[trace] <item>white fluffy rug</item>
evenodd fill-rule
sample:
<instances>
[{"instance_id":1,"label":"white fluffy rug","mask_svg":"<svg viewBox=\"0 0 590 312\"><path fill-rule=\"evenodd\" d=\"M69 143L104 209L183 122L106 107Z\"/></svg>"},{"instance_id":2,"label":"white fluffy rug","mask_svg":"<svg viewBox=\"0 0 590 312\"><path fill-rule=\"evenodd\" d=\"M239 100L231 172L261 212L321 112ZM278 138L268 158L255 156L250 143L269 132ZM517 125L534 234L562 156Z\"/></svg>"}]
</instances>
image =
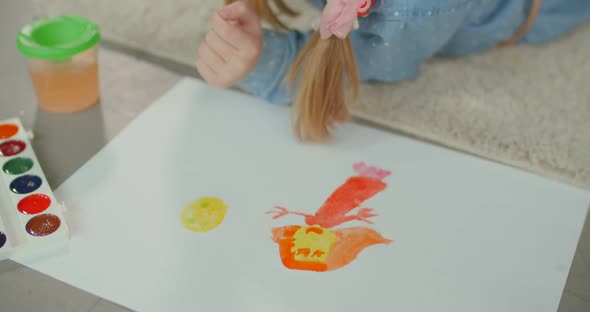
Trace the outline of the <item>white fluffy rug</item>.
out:
<instances>
[{"instance_id":1,"label":"white fluffy rug","mask_svg":"<svg viewBox=\"0 0 590 312\"><path fill-rule=\"evenodd\" d=\"M590 24L561 40L541 47L521 46L492 51L484 54L458 59L436 59L426 64L418 80L396 84L375 84L363 86L363 102L355 111L356 117L424 139L590 189ZM206 30L209 12L221 6L222 0L123 1L107 0L35 0L38 16L71 13L84 15L99 23L106 39L193 66L195 49ZM291 5L307 12L306 17L291 21L297 28L308 28L317 13L303 5L304 0L290 0Z\"/></svg>"}]
</instances>

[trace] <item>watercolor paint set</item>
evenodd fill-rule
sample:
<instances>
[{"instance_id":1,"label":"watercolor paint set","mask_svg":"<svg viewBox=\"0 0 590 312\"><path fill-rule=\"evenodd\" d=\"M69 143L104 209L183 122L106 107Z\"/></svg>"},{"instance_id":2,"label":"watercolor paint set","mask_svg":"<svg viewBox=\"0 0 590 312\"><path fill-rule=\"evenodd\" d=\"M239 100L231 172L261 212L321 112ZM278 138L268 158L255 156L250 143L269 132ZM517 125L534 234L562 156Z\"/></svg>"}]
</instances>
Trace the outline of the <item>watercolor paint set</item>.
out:
<instances>
[{"instance_id":1,"label":"watercolor paint set","mask_svg":"<svg viewBox=\"0 0 590 312\"><path fill-rule=\"evenodd\" d=\"M69 230L63 212L63 207L56 200L37 158L29 139L29 135L18 118L0 121L0 261L14 256L33 256L65 244L69 238Z\"/></svg>"}]
</instances>

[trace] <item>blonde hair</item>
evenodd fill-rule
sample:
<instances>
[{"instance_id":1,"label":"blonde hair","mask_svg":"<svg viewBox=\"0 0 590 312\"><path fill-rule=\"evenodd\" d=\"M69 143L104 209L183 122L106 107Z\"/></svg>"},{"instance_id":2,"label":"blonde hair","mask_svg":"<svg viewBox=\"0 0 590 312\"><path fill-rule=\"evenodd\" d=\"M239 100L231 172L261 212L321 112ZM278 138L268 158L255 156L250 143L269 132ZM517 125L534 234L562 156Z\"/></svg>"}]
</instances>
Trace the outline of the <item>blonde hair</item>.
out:
<instances>
[{"instance_id":1,"label":"blonde hair","mask_svg":"<svg viewBox=\"0 0 590 312\"><path fill-rule=\"evenodd\" d=\"M293 104L294 114L294 131L297 138L304 141L322 142L330 139L330 128L339 122L346 122L350 117L347 102L347 85L350 89L354 102L358 98L360 81L356 61L350 38L342 39L333 36L328 39L322 40L318 31L316 31L301 51L292 65L286 79L293 86L298 79L299 83L299 89ZM246 0L244 1L265 21L278 30L289 30L278 18L278 14L284 14L292 17L298 14L287 6L283 0ZM229 4L238 0L224 0ZM275 10L271 9L271 4L275 6Z\"/></svg>"}]
</instances>

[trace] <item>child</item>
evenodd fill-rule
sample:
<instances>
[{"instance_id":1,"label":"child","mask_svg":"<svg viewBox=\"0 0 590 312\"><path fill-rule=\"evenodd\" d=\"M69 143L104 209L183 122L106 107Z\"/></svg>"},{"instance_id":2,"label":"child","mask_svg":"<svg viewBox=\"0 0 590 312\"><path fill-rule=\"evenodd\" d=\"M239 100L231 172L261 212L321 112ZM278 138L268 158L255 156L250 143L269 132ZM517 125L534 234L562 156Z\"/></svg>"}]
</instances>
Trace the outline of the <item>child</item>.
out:
<instances>
[{"instance_id":1,"label":"child","mask_svg":"<svg viewBox=\"0 0 590 312\"><path fill-rule=\"evenodd\" d=\"M298 80L299 84L294 101L296 136L302 140L323 141L330 137L329 129L334 123L348 120L347 91L352 91L353 101L358 97L359 81L374 81L393 82L415 78L422 63L434 55L456 56L481 52L498 46L521 42L541 44L557 38L590 19L590 0L328 0L308 0L323 10L317 30L305 32L288 30L270 7L290 17L297 14L281 0L226 0L226 6L211 16L211 29L197 51L197 69L206 81L215 86L225 88L236 84L269 102L282 104L293 100L289 85L282 84L286 78L291 84ZM261 29L261 20L267 22L277 30Z\"/></svg>"}]
</instances>

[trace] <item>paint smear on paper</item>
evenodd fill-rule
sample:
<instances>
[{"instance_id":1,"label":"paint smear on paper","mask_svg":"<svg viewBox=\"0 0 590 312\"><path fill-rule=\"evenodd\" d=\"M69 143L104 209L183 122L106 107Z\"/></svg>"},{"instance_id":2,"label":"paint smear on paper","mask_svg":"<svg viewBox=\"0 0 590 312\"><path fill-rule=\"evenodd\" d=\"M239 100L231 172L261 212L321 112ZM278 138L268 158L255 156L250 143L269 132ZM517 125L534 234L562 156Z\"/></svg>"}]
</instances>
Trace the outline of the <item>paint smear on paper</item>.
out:
<instances>
[{"instance_id":1,"label":"paint smear on paper","mask_svg":"<svg viewBox=\"0 0 590 312\"><path fill-rule=\"evenodd\" d=\"M349 221L360 221L370 224L374 223L369 218L378 216L369 208L360 208L356 214L347 214L362 203L385 189L388 185L383 181L391 172L367 165L361 162L353 166L356 175L349 178L331 194L321 207L313 215L291 211L279 206L267 213L274 214L273 220L290 214L304 217L306 226L298 225L291 225L272 228L272 240L278 244L281 261L285 267L295 270L303 270L320 272L336 270L345 266L354 261L361 252L368 247L379 244L391 244L393 240L385 238L378 232L368 227L356 227L334 228Z\"/></svg>"},{"instance_id":2,"label":"paint smear on paper","mask_svg":"<svg viewBox=\"0 0 590 312\"><path fill-rule=\"evenodd\" d=\"M227 211L227 206L221 199L212 197L202 197L186 205L182 211L181 216L181 222L186 229L196 232L207 232L212 230L219 226L224 219Z\"/></svg>"}]
</instances>

